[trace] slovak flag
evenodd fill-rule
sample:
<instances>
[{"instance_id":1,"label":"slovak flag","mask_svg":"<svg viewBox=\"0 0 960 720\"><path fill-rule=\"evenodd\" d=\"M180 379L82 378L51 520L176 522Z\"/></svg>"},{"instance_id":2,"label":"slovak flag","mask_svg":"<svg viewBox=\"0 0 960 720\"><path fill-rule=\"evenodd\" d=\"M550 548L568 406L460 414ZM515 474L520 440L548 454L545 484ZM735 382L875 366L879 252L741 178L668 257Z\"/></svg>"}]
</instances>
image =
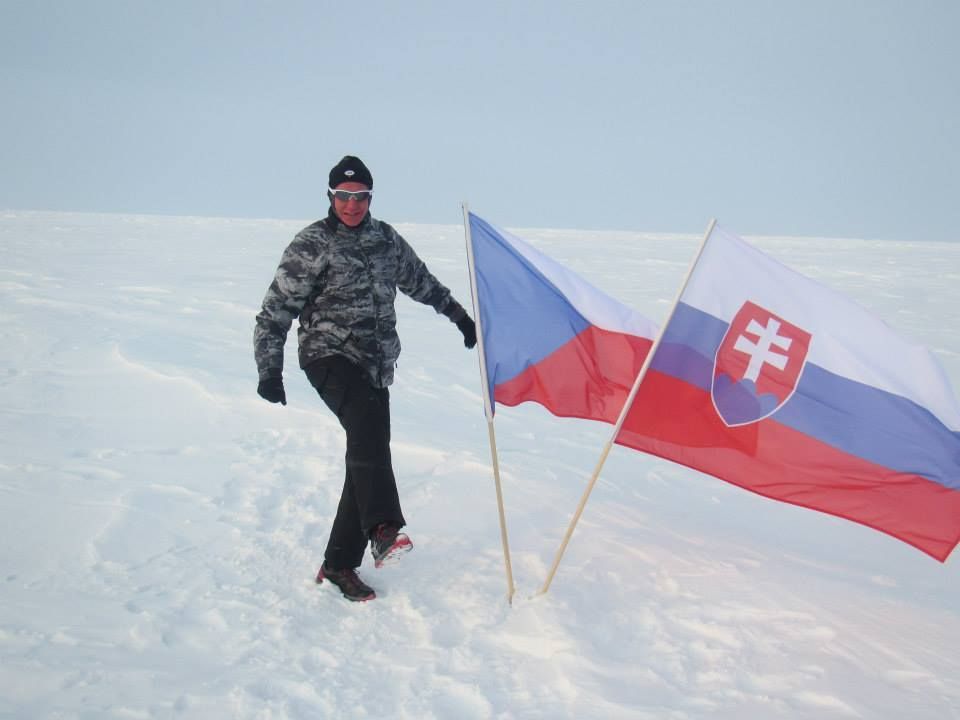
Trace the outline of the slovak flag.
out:
<instances>
[{"instance_id":1,"label":"slovak flag","mask_svg":"<svg viewBox=\"0 0 960 720\"><path fill-rule=\"evenodd\" d=\"M658 327L645 317L607 295L521 239L491 225L472 213L468 213L480 325L491 412L496 402L511 407L527 401L539 403L556 416L616 422L655 337Z\"/></svg>"},{"instance_id":2,"label":"slovak flag","mask_svg":"<svg viewBox=\"0 0 960 720\"><path fill-rule=\"evenodd\" d=\"M941 367L927 350L896 335L888 326L853 302L782 265L735 236L713 226L615 442L666 458L771 498L842 517L882 531L944 562L960 539L960 409Z\"/></svg>"}]
</instances>

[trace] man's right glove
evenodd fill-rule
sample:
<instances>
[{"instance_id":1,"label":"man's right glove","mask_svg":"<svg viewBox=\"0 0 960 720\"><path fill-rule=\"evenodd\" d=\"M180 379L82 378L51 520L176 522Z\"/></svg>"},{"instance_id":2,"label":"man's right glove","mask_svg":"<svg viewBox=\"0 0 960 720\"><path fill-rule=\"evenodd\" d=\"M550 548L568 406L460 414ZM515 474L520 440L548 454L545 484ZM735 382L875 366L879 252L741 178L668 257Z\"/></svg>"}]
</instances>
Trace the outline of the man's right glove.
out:
<instances>
[{"instance_id":1,"label":"man's right glove","mask_svg":"<svg viewBox=\"0 0 960 720\"><path fill-rule=\"evenodd\" d=\"M286 398L283 384L282 377L270 377L260 381L257 389L258 395L272 403L280 403L285 406L286 404Z\"/></svg>"}]
</instances>

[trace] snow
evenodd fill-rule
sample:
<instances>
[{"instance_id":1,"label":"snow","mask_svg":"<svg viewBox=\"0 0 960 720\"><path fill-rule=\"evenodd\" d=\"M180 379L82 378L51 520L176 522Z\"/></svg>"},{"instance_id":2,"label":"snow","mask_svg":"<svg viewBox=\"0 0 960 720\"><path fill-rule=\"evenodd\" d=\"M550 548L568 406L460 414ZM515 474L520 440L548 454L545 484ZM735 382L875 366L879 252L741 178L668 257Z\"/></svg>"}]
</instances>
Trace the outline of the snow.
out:
<instances>
[{"instance_id":1,"label":"snow","mask_svg":"<svg viewBox=\"0 0 960 720\"><path fill-rule=\"evenodd\" d=\"M609 426L554 418L536 405L498 409L496 427L517 595L509 606L476 354L465 350L455 328L428 308L403 299L397 304L404 350L392 390L394 459L414 550L396 567L360 569L379 597L366 605L348 603L329 587L313 584L342 482L342 433L297 368L291 332L286 379L289 406L273 406L257 397L251 338L254 316L285 245L304 222L6 211L0 219L0 718L556 718L597 719L960 718L960 578L955 557L943 565L883 534L835 518L768 500L656 458L615 446L547 595L537 595L608 434ZM795 268L849 295L937 354L955 387L960 385L960 244L817 238L754 238L760 247ZM515 233L654 320L662 323L699 238L688 236L519 229ZM462 227L400 224L398 228L464 304L469 302Z\"/></svg>"}]
</instances>

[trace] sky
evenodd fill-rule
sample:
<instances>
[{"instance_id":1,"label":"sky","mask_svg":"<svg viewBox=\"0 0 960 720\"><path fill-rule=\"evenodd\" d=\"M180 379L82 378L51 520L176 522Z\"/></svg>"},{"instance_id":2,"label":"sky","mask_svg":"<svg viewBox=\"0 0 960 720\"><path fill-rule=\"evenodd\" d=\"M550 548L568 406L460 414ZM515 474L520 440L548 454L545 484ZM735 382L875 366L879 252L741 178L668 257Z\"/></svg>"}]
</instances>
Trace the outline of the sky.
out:
<instances>
[{"instance_id":1,"label":"sky","mask_svg":"<svg viewBox=\"0 0 960 720\"><path fill-rule=\"evenodd\" d=\"M943 241L960 237L960 86L955 75L960 64L960 5L952 0L669 1L525 2L269 2L0 1L0 174L0 208L235 217L311 219L326 213L326 174L343 154L357 154L371 167L375 181L374 215L393 222L460 223L462 201L503 226L699 233L713 216L743 234Z\"/></svg>"}]
</instances>

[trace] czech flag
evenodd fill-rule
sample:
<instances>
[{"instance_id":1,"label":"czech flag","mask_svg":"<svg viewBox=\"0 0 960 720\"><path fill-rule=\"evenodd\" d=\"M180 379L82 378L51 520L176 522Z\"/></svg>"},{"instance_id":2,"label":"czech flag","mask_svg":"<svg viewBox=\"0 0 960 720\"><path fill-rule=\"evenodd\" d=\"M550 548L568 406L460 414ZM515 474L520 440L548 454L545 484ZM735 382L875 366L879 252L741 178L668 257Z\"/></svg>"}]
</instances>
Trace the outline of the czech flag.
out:
<instances>
[{"instance_id":1,"label":"czech flag","mask_svg":"<svg viewBox=\"0 0 960 720\"><path fill-rule=\"evenodd\" d=\"M733 235L713 227L615 442L644 451L704 472L767 497L835 515L883 531L944 562L960 539L960 407L940 366L927 350L902 338L860 306L780 264Z\"/></svg>"},{"instance_id":2,"label":"czech flag","mask_svg":"<svg viewBox=\"0 0 960 720\"><path fill-rule=\"evenodd\" d=\"M518 238L485 222L473 213L468 213L476 291L491 412L495 402L511 407L527 401L539 403L556 416L616 422L656 335L656 324L587 283L582 278Z\"/></svg>"}]
</instances>

